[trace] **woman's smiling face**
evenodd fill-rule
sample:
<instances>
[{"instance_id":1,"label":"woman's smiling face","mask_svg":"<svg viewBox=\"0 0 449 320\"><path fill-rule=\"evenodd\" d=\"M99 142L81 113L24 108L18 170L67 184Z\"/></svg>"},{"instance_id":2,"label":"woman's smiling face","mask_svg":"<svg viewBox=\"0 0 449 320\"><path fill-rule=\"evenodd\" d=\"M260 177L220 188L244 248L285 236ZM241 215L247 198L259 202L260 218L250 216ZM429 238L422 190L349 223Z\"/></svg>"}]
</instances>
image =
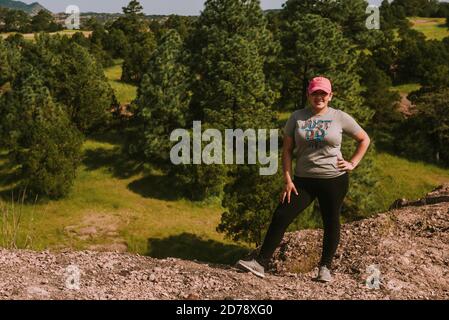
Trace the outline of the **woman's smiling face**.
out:
<instances>
[{"instance_id":1,"label":"woman's smiling face","mask_svg":"<svg viewBox=\"0 0 449 320\"><path fill-rule=\"evenodd\" d=\"M332 98L332 93L326 93L325 91L321 90L317 90L308 95L308 99L311 105L316 109L321 110L327 107L329 102Z\"/></svg>"}]
</instances>

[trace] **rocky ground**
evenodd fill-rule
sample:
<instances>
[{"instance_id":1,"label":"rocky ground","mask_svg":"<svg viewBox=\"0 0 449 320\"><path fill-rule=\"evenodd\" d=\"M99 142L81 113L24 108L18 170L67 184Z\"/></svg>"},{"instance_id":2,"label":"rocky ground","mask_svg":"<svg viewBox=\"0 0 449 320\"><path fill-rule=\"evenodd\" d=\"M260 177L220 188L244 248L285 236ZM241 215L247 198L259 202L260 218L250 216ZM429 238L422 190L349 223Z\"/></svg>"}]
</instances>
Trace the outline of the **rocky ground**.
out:
<instances>
[{"instance_id":1,"label":"rocky ground","mask_svg":"<svg viewBox=\"0 0 449 320\"><path fill-rule=\"evenodd\" d=\"M286 234L282 243L278 249L266 278L261 279L230 266L209 264L170 258L162 260L130 254L88 251L80 252L36 252L20 250L0 250L0 299L449 299L449 202L443 200L449 196L449 185L444 185L430 193L420 201L407 205L407 201L401 201L397 208L368 219L347 224L342 227L341 242L335 261L334 279L332 283L324 284L314 281L316 273L315 265L319 258L322 234L321 230L308 230ZM444 199L429 205L425 199Z\"/></svg>"}]
</instances>

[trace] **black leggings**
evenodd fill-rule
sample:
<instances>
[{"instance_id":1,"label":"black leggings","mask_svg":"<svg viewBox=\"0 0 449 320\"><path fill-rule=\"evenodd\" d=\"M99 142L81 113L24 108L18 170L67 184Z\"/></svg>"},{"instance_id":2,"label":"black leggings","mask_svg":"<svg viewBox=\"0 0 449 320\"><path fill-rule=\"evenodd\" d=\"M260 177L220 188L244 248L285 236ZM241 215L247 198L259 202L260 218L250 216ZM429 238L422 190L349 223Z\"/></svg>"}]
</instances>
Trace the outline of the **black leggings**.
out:
<instances>
[{"instance_id":1,"label":"black leggings","mask_svg":"<svg viewBox=\"0 0 449 320\"><path fill-rule=\"evenodd\" d=\"M349 175L346 171L346 173L335 178L307 178L294 176L294 182L299 195L292 191L291 196L290 203L285 199L284 203L280 203L274 213L273 217L257 259L261 264L266 264L271 258L275 250L280 243L286 230L296 217L310 205L317 196L323 222L324 232L322 255L320 265L330 267L339 243L340 237L340 216L341 206L348 190L349 184Z\"/></svg>"}]
</instances>

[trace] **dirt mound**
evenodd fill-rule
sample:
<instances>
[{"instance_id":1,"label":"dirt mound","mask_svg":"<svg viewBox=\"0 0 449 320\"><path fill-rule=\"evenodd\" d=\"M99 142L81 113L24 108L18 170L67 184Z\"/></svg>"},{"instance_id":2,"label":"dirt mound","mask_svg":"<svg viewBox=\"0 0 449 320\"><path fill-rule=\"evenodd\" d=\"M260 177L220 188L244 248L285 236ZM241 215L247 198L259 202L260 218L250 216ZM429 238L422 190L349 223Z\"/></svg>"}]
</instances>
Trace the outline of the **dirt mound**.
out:
<instances>
[{"instance_id":1,"label":"dirt mound","mask_svg":"<svg viewBox=\"0 0 449 320\"><path fill-rule=\"evenodd\" d=\"M444 185L427 194L423 199L412 201L401 199L401 206L371 218L342 226L341 243L335 259L334 281L328 284L312 281L316 274L315 267L320 255L322 232L318 230L306 230L287 234L275 254L271 271L264 280L240 271L231 266L209 264L170 258L163 260L128 254L86 251L82 252L35 252L23 250L0 250L0 299L7 299L449 299L449 202L444 201L449 194L449 185Z\"/></svg>"}]
</instances>

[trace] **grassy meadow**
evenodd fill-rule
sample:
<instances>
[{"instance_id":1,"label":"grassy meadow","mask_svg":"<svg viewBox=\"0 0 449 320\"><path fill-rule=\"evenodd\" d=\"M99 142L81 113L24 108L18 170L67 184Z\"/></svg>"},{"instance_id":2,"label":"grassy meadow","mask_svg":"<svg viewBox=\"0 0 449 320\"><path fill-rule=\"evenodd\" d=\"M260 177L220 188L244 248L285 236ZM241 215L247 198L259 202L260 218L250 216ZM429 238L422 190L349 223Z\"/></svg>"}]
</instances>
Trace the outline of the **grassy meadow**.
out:
<instances>
[{"instance_id":1,"label":"grassy meadow","mask_svg":"<svg viewBox=\"0 0 449 320\"><path fill-rule=\"evenodd\" d=\"M414 17L410 17L409 20L412 24L412 28L423 33L428 39L433 40L433 39L437 40L441 40L444 38L449 36L449 28L445 24L447 19L443 18L434 18Z\"/></svg>"},{"instance_id":2,"label":"grassy meadow","mask_svg":"<svg viewBox=\"0 0 449 320\"><path fill-rule=\"evenodd\" d=\"M391 91L396 91L399 93L408 95L409 94L414 91L419 90L421 87L421 85L417 83L410 83L408 84L404 84L391 87Z\"/></svg>"},{"instance_id":3,"label":"grassy meadow","mask_svg":"<svg viewBox=\"0 0 449 320\"><path fill-rule=\"evenodd\" d=\"M122 69L121 65L123 61L120 59L116 59L113 66L105 69L105 74L108 79L111 86L114 90L117 98L120 104L124 104L125 105L131 103L135 98L137 94L137 90L136 86L131 85L121 81Z\"/></svg>"},{"instance_id":4,"label":"grassy meadow","mask_svg":"<svg viewBox=\"0 0 449 320\"><path fill-rule=\"evenodd\" d=\"M78 32L82 32L86 38L87 37L92 33L92 31L72 30L63 30L58 32L48 33L51 35L59 34L63 35L67 35L69 37L73 36L74 34ZM24 39L30 41L34 41L35 37L35 33L24 33L22 34L24 38ZM14 34L17 32L3 32L5 33L0 33L0 36L4 39L5 39L12 34Z\"/></svg>"}]
</instances>

